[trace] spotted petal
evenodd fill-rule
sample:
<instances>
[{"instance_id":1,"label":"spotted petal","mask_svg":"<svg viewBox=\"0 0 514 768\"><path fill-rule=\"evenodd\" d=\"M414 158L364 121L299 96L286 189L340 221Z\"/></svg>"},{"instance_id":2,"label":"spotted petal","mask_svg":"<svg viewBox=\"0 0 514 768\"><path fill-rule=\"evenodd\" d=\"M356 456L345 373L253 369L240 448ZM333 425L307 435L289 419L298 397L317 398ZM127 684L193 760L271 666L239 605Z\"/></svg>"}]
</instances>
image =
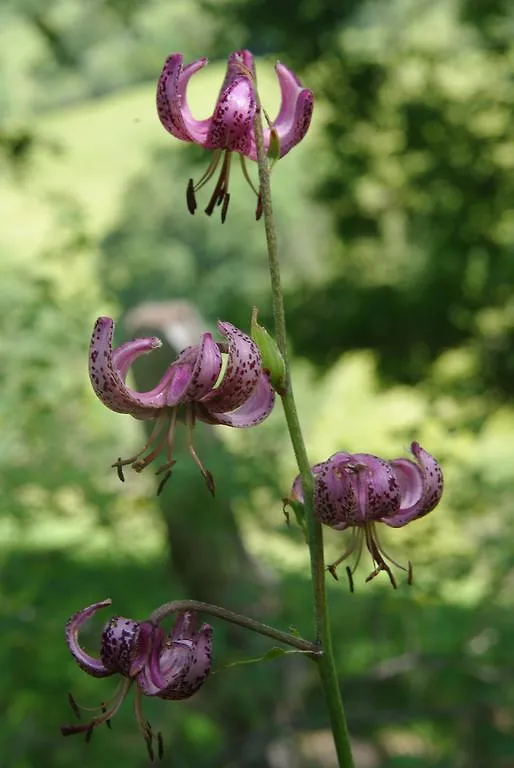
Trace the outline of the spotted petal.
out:
<instances>
[{"instance_id":1,"label":"spotted petal","mask_svg":"<svg viewBox=\"0 0 514 768\"><path fill-rule=\"evenodd\" d=\"M192 117L187 100L187 87L190 77L206 65L208 60L204 58L195 61L182 69L183 56L176 52L167 58L158 81L156 101L159 119L166 130L177 138L204 146L212 119L197 120Z\"/></svg>"},{"instance_id":2,"label":"spotted petal","mask_svg":"<svg viewBox=\"0 0 514 768\"><path fill-rule=\"evenodd\" d=\"M187 400L196 400L200 399L212 391L221 371L222 363L222 359L218 344L213 339L210 333L203 334L200 346L192 348L196 359L192 369L191 380L187 392Z\"/></svg>"},{"instance_id":3,"label":"spotted petal","mask_svg":"<svg viewBox=\"0 0 514 768\"><path fill-rule=\"evenodd\" d=\"M123 617L115 616L108 622L102 634L101 651L100 655L103 663L112 673L118 673L128 677L134 677L146 663L150 652L152 625L148 622L139 622Z\"/></svg>"},{"instance_id":4,"label":"spotted petal","mask_svg":"<svg viewBox=\"0 0 514 768\"><path fill-rule=\"evenodd\" d=\"M352 477L359 499L361 522L369 522L383 519L394 515L400 509L400 489L390 463L384 460L369 454L353 454L351 462L356 468L352 472Z\"/></svg>"},{"instance_id":5,"label":"spotted petal","mask_svg":"<svg viewBox=\"0 0 514 768\"><path fill-rule=\"evenodd\" d=\"M253 121L256 110L256 99L253 75L253 56L249 51L241 50L229 55L227 71L210 124L208 134L204 146L209 149L226 149L248 155L251 147L253 134Z\"/></svg>"},{"instance_id":6,"label":"spotted petal","mask_svg":"<svg viewBox=\"0 0 514 768\"><path fill-rule=\"evenodd\" d=\"M221 334L228 339L228 357L227 366L223 378L219 387L200 400L206 407L208 411L216 414L235 411L238 407L244 404L252 394L258 382L261 372L261 360L258 348L251 338L234 326L226 322L218 322L217 327Z\"/></svg>"},{"instance_id":7,"label":"spotted petal","mask_svg":"<svg viewBox=\"0 0 514 768\"><path fill-rule=\"evenodd\" d=\"M159 696L162 698L174 700L181 700L186 699L193 695L202 685L210 673L212 662L212 640L213 630L209 625L203 624L195 635L192 651L192 656L187 673L182 681L169 686Z\"/></svg>"},{"instance_id":8,"label":"spotted petal","mask_svg":"<svg viewBox=\"0 0 514 768\"><path fill-rule=\"evenodd\" d=\"M283 157L297 144L302 140L309 128L313 110L313 93L308 89L304 88L294 73L278 61L275 67L281 91L281 102L279 112L271 127L266 128L264 132L265 147L268 148L272 128L277 135L279 140L279 156ZM254 137L248 156L255 161L257 156Z\"/></svg>"},{"instance_id":9,"label":"spotted petal","mask_svg":"<svg viewBox=\"0 0 514 768\"><path fill-rule=\"evenodd\" d=\"M200 404L198 415L199 419L208 423L223 425L239 428L254 426L262 422L272 411L275 400L275 393L270 384L268 374L261 370L256 386L247 401L234 411L227 413L215 412L211 410L209 403L207 408Z\"/></svg>"},{"instance_id":10,"label":"spotted petal","mask_svg":"<svg viewBox=\"0 0 514 768\"><path fill-rule=\"evenodd\" d=\"M401 527L416 519L420 518L432 511L439 502L443 491L443 477L440 465L435 458L422 448L417 442L413 442L411 448L412 452L416 459L417 464L407 459L396 459L390 462L400 487L401 495L401 504L399 513L390 518L382 520L391 527Z\"/></svg>"},{"instance_id":11,"label":"spotted petal","mask_svg":"<svg viewBox=\"0 0 514 768\"><path fill-rule=\"evenodd\" d=\"M137 393L125 384L125 377L129 366L140 356L161 346L160 340L154 337L139 339L126 343L113 352L112 343L115 323L109 317L100 317L96 322L91 341L89 359L89 375L94 390L99 399L110 409L116 412L127 413L143 418L153 418L159 409L168 405L167 399L170 383L175 375L175 371L171 366L156 387L145 393Z\"/></svg>"},{"instance_id":12,"label":"spotted petal","mask_svg":"<svg viewBox=\"0 0 514 768\"><path fill-rule=\"evenodd\" d=\"M351 454L341 452L333 456L327 461L319 465L319 470L315 473L314 496L314 507L317 517L321 522L338 530L343 530L355 523L359 516L359 507L357 494L348 465L352 458Z\"/></svg>"},{"instance_id":13,"label":"spotted petal","mask_svg":"<svg viewBox=\"0 0 514 768\"><path fill-rule=\"evenodd\" d=\"M94 677L106 677L114 674L114 671L106 667L102 661L88 654L79 644L78 634L81 627L99 610L110 605L112 601L107 599L102 601L95 603L75 613L68 621L65 628L65 637L70 651L76 662L83 671Z\"/></svg>"}]
</instances>

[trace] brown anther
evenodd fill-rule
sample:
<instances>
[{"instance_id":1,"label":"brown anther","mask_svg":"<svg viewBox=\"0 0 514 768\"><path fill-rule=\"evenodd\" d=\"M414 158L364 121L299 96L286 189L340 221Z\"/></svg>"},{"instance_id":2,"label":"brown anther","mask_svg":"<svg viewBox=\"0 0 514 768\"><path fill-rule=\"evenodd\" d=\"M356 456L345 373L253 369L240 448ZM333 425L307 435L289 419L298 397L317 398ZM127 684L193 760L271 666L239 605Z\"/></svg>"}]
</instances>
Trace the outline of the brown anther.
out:
<instances>
[{"instance_id":1,"label":"brown anther","mask_svg":"<svg viewBox=\"0 0 514 768\"><path fill-rule=\"evenodd\" d=\"M105 722L107 727L110 729L112 729L112 723L110 719L107 719ZM102 713L105 714L107 711L107 709L104 703L102 703L101 708Z\"/></svg>"},{"instance_id":2,"label":"brown anther","mask_svg":"<svg viewBox=\"0 0 514 768\"><path fill-rule=\"evenodd\" d=\"M167 482L170 478L172 474L171 470L169 468L166 473L165 473L158 486L156 495L159 496L162 492Z\"/></svg>"},{"instance_id":3,"label":"brown anther","mask_svg":"<svg viewBox=\"0 0 514 768\"><path fill-rule=\"evenodd\" d=\"M121 457L120 457L117 462L110 466L113 468L116 468L118 477L121 482L125 482L125 479L121 462L122 461Z\"/></svg>"},{"instance_id":4,"label":"brown anther","mask_svg":"<svg viewBox=\"0 0 514 768\"><path fill-rule=\"evenodd\" d=\"M327 571L329 571L333 578L337 581L339 580L338 577L336 569L337 569L337 564L334 563L327 566Z\"/></svg>"},{"instance_id":5,"label":"brown anther","mask_svg":"<svg viewBox=\"0 0 514 768\"><path fill-rule=\"evenodd\" d=\"M164 753L164 745L163 741L162 732L159 731L157 734L157 739L158 759L162 760Z\"/></svg>"},{"instance_id":6,"label":"brown anther","mask_svg":"<svg viewBox=\"0 0 514 768\"><path fill-rule=\"evenodd\" d=\"M212 474L209 470L205 470L203 474L209 491L214 498L215 495L215 482L214 478Z\"/></svg>"},{"instance_id":7,"label":"brown anther","mask_svg":"<svg viewBox=\"0 0 514 768\"><path fill-rule=\"evenodd\" d=\"M197 204L195 194L193 179L191 178L188 183L186 191L186 202L188 210L191 215L195 215L194 214L197 208Z\"/></svg>"},{"instance_id":8,"label":"brown anther","mask_svg":"<svg viewBox=\"0 0 514 768\"><path fill-rule=\"evenodd\" d=\"M227 193L224 196L221 211L221 222L223 223L225 222L229 204L230 200L230 195L231 194Z\"/></svg>"},{"instance_id":9,"label":"brown anther","mask_svg":"<svg viewBox=\"0 0 514 768\"><path fill-rule=\"evenodd\" d=\"M351 570L349 566L346 566L346 572L349 584L350 592L354 594L354 586L353 575Z\"/></svg>"},{"instance_id":10,"label":"brown anther","mask_svg":"<svg viewBox=\"0 0 514 768\"><path fill-rule=\"evenodd\" d=\"M70 705L70 706L77 718L77 719L81 719L80 709L79 708L74 698L71 693L72 692L68 692L68 701Z\"/></svg>"},{"instance_id":11,"label":"brown anther","mask_svg":"<svg viewBox=\"0 0 514 768\"><path fill-rule=\"evenodd\" d=\"M150 725L147 721L144 736L145 741L149 757L151 762L154 762L155 758L155 755L153 747L153 733Z\"/></svg>"},{"instance_id":12,"label":"brown anther","mask_svg":"<svg viewBox=\"0 0 514 768\"><path fill-rule=\"evenodd\" d=\"M410 587L413 583L413 569L412 562L408 560L408 572L407 583Z\"/></svg>"},{"instance_id":13,"label":"brown anther","mask_svg":"<svg viewBox=\"0 0 514 768\"><path fill-rule=\"evenodd\" d=\"M93 721L88 729L85 734L85 742L88 743L90 742L92 737L95 725L94 721Z\"/></svg>"}]
</instances>

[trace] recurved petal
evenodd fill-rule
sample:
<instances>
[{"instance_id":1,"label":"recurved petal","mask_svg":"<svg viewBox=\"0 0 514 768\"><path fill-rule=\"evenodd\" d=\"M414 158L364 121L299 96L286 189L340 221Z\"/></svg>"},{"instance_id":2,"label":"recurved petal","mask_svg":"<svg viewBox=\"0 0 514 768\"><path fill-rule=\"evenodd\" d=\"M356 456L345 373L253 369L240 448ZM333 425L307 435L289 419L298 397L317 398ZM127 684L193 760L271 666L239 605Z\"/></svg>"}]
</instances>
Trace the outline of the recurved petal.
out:
<instances>
[{"instance_id":1,"label":"recurved petal","mask_svg":"<svg viewBox=\"0 0 514 768\"><path fill-rule=\"evenodd\" d=\"M281 104L279 113L273 125L278 135L280 144L280 158L285 155L298 143L302 140L309 128L313 110L313 92L303 87L292 71L282 64L277 62L276 69L281 91ZM269 141L269 137L265 134L265 140Z\"/></svg>"},{"instance_id":2,"label":"recurved petal","mask_svg":"<svg viewBox=\"0 0 514 768\"><path fill-rule=\"evenodd\" d=\"M182 54L176 53L169 56L166 60L160 75L157 88L156 102L159 119L166 130L179 139L204 145L210 125L210 119L197 120L192 117L187 100L187 85L191 76L206 65L208 60L204 58L195 61L182 69Z\"/></svg>"},{"instance_id":3,"label":"recurved petal","mask_svg":"<svg viewBox=\"0 0 514 768\"><path fill-rule=\"evenodd\" d=\"M221 88L211 121L206 141L204 147L212 149L226 149L248 155L251 149L253 132L253 121L256 110L256 100L253 73L253 58L250 52L242 50L231 54L228 60L227 72Z\"/></svg>"},{"instance_id":4,"label":"recurved petal","mask_svg":"<svg viewBox=\"0 0 514 768\"><path fill-rule=\"evenodd\" d=\"M107 668L101 660L91 656L80 646L78 636L80 628L100 609L111 605L111 600L107 599L91 605L75 613L68 621L65 628L65 637L70 651L75 660L82 670L94 677L104 677L112 675L113 671Z\"/></svg>"},{"instance_id":5,"label":"recurved petal","mask_svg":"<svg viewBox=\"0 0 514 768\"><path fill-rule=\"evenodd\" d=\"M100 317L96 322L90 345L89 362L89 373L92 386L98 398L111 410L121 413L127 413L143 418L150 418L156 415L158 410L167 405L166 397L170 382L176 373L171 366L157 386L151 391L144 393L138 393L127 387L124 380L129 365L138 357L159 347L161 342L154 337L133 340L113 351L112 344L114 329L114 321L108 317Z\"/></svg>"},{"instance_id":6,"label":"recurved petal","mask_svg":"<svg viewBox=\"0 0 514 768\"><path fill-rule=\"evenodd\" d=\"M232 412L245 403L252 394L257 384L262 370L260 355L258 348L251 338L234 326L226 322L218 322L217 326L221 334L228 339L228 355L227 366L220 386L202 398L201 402L205 405L209 412L214 413L216 417L221 413ZM245 426L243 423L238 426Z\"/></svg>"},{"instance_id":7,"label":"recurved petal","mask_svg":"<svg viewBox=\"0 0 514 768\"><path fill-rule=\"evenodd\" d=\"M187 671L184 677L180 679L176 678L167 688L158 694L159 697L170 700L180 700L188 698L194 694L201 686L209 674L211 669L212 661L212 628L205 623L194 636Z\"/></svg>"},{"instance_id":8,"label":"recurved petal","mask_svg":"<svg viewBox=\"0 0 514 768\"><path fill-rule=\"evenodd\" d=\"M418 442L413 442L411 446L412 452L416 459L417 463L402 458L391 461L390 463L395 474L401 490L401 504L399 512L391 518L382 520L392 527L401 527L416 519L420 518L432 511L439 502L443 491L443 477L441 467L435 458L421 447Z\"/></svg>"},{"instance_id":9,"label":"recurved petal","mask_svg":"<svg viewBox=\"0 0 514 768\"><path fill-rule=\"evenodd\" d=\"M197 414L199 419L208 422L206 423L225 425L237 428L251 427L261 423L272 411L275 400L275 393L269 381L267 373L261 371L253 391L246 401L237 409L228 413L218 412L211 409L211 403L201 404Z\"/></svg>"},{"instance_id":10,"label":"recurved petal","mask_svg":"<svg viewBox=\"0 0 514 768\"><path fill-rule=\"evenodd\" d=\"M281 92L281 103L279 112L271 127L266 127L264 131L264 141L266 149L269 147L271 130L275 131L279 140L279 156L283 157L297 144L301 141L309 129L312 116L314 100L312 91L303 87L295 74L280 62L275 65ZM256 160L256 151L255 140L252 136L252 144L248 155L251 159Z\"/></svg>"},{"instance_id":11,"label":"recurved petal","mask_svg":"<svg viewBox=\"0 0 514 768\"><path fill-rule=\"evenodd\" d=\"M210 333L203 334L201 343L197 350L196 360L192 370L191 380L187 392L187 400L196 400L200 399L212 391L221 371L222 360L221 353L217 344L213 339Z\"/></svg>"}]
</instances>

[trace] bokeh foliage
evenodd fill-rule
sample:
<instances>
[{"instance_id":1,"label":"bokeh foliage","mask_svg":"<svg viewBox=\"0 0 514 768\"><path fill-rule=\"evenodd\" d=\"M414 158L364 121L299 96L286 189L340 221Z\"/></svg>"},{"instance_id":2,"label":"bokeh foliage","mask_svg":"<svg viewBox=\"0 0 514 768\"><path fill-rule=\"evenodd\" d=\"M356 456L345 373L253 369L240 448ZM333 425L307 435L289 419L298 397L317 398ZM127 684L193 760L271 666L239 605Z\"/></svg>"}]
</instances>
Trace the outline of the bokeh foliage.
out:
<instances>
[{"instance_id":1,"label":"bokeh foliage","mask_svg":"<svg viewBox=\"0 0 514 768\"><path fill-rule=\"evenodd\" d=\"M343 581L329 585L339 669L361 768L506 768L514 763L512 668L514 541L513 519L514 413L511 404L514 359L512 173L513 158L512 13L509 2L395 0L390 3L246 0L200 4L152 2L10 0L0 8L1 197L0 302L3 316L0 480L3 492L0 545L1 690L0 767L145 764L145 756L129 707L89 745L59 737L58 724L69 719L65 694L71 687L81 702L95 703L108 692L73 666L62 640L63 621L78 607L110 595L118 612L142 618L161 601L188 594L169 555L167 518L174 510L155 505L152 478L131 477L120 487L107 467L141 440L137 425L102 410L88 388L85 364L91 324L99 313L119 315L143 301L189 298L212 325L220 317L247 327L252 303L260 304L262 320L270 321L262 229L253 219L255 199L236 177L226 225L184 209L186 179L201 174L207 158L190 147L180 148L160 129L154 114L154 81L164 56L177 49L190 58L248 45L263 56L260 80L270 113L278 100L269 65L276 56L300 69L304 81L315 88L318 102L312 133L273 173L299 403L313 461L345 448L396 456L416 437L442 460L448 485L442 506L426 519L386 538L394 557L415 562L415 587L394 592L378 581L349 594ZM312 671L299 656L270 663L237 667L215 675L200 695L183 706L149 701L148 716L165 734L169 766L333 766L323 703ZM256 567L260 600L241 576L237 600L269 620L310 634L311 616L307 561L300 534L283 523L280 500L295 472L279 412L268 423L246 433L220 430L224 448L216 472L220 497L235 513L239 534ZM268 645L217 626L216 667L266 650ZM193 108L201 115L209 113L223 74L223 62L211 64L192 87ZM182 458L173 479L181 504L195 478ZM195 531L209 507L198 511L196 487L190 527L191 559L195 554ZM340 536L327 536L328 554L335 557L341 549ZM101 621L84 638L93 649Z\"/></svg>"}]
</instances>

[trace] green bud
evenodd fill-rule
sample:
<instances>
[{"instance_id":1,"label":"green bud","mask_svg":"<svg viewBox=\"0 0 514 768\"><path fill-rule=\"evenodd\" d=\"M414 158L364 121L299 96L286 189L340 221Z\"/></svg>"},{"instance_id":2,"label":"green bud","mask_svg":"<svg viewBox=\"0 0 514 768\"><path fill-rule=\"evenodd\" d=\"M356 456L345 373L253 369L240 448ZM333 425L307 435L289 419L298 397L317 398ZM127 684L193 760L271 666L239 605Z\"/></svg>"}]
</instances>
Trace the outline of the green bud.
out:
<instances>
[{"instance_id":1,"label":"green bud","mask_svg":"<svg viewBox=\"0 0 514 768\"><path fill-rule=\"evenodd\" d=\"M274 390L280 395L285 394L287 388L285 363L275 340L264 327L258 324L257 319L258 310L255 307L252 314L251 327L251 337L256 344L259 350L263 369L269 373L270 382Z\"/></svg>"}]
</instances>

